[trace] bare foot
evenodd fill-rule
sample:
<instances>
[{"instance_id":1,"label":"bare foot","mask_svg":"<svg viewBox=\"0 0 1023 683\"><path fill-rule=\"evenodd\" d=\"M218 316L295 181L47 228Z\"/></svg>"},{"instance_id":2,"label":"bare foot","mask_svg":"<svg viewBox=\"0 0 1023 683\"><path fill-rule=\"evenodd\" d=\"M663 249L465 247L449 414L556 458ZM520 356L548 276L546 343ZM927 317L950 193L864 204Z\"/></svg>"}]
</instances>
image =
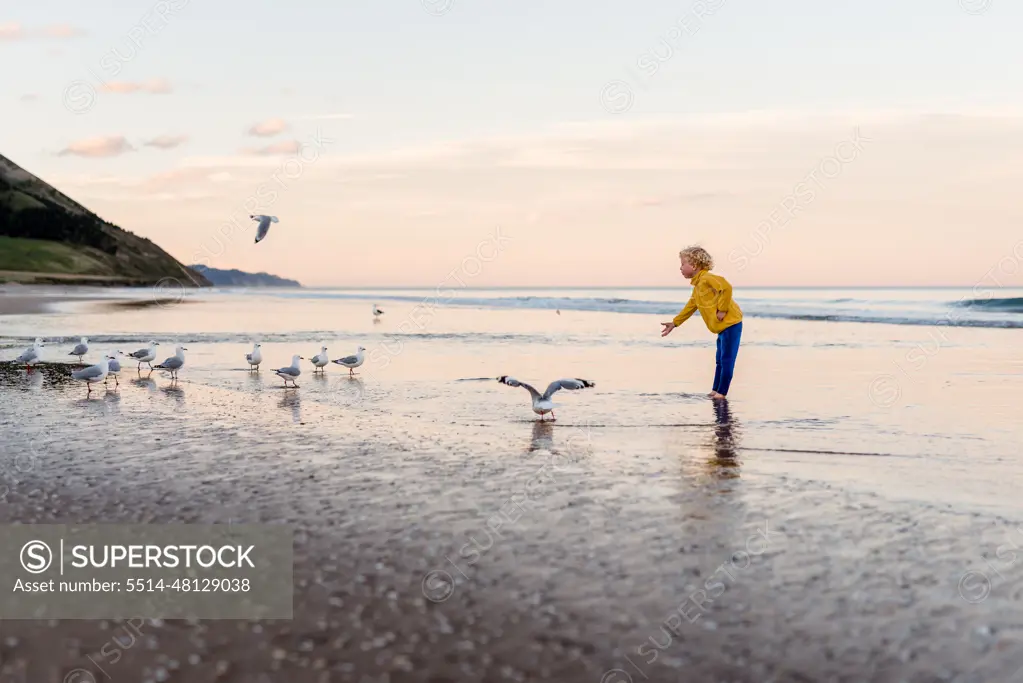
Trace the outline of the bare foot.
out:
<instances>
[{"instance_id":1,"label":"bare foot","mask_svg":"<svg viewBox=\"0 0 1023 683\"><path fill-rule=\"evenodd\" d=\"M712 399L718 400L721 399L725 399L726 397L725 395L715 391L711 391L709 395Z\"/></svg>"}]
</instances>

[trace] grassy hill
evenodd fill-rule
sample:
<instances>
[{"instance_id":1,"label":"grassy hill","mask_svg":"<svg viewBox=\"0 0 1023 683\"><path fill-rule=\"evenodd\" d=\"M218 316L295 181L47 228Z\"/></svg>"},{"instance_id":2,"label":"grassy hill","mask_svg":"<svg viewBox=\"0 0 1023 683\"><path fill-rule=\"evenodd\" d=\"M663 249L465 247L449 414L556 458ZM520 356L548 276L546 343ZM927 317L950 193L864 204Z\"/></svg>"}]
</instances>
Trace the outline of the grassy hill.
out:
<instances>
[{"instance_id":1,"label":"grassy hill","mask_svg":"<svg viewBox=\"0 0 1023 683\"><path fill-rule=\"evenodd\" d=\"M165 278L174 278L186 286L211 286L210 282L202 275L186 267L151 241L104 221L81 205L4 157L0 155L0 281L14 281L30 283L99 284L138 286L154 284Z\"/></svg>"}]
</instances>

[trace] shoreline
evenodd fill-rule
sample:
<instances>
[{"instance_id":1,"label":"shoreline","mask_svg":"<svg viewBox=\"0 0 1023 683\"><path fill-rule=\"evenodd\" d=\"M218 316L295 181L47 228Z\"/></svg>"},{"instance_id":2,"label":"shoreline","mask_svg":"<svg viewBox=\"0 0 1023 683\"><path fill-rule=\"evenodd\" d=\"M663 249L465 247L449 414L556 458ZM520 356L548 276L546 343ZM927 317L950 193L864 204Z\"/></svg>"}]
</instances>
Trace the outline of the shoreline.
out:
<instances>
[{"instance_id":1,"label":"shoreline","mask_svg":"<svg viewBox=\"0 0 1023 683\"><path fill-rule=\"evenodd\" d=\"M135 297L114 298L80 290L88 289L79 285L11 285L0 284L0 316L19 315L35 315L53 313L53 306L64 303L89 303L106 302L108 306L116 308L141 308L172 305L188 301L180 296L176 296L173 289L164 292L162 297L151 296L147 298ZM79 292L69 293L67 288L74 286Z\"/></svg>"}]
</instances>

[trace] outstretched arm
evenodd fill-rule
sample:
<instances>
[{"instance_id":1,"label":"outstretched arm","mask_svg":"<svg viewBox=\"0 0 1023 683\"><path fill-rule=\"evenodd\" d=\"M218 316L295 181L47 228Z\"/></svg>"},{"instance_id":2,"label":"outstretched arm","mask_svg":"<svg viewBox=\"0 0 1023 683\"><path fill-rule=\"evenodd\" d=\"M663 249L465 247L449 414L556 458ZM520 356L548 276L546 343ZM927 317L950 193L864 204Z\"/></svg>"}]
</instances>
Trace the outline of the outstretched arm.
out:
<instances>
[{"instance_id":1,"label":"outstretched arm","mask_svg":"<svg viewBox=\"0 0 1023 683\"><path fill-rule=\"evenodd\" d=\"M677 327L687 320L696 312L697 308L695 291L685 306L679 314L670 322L663 323L662 337L666 336Z\"/></svg>"}]
</instances>

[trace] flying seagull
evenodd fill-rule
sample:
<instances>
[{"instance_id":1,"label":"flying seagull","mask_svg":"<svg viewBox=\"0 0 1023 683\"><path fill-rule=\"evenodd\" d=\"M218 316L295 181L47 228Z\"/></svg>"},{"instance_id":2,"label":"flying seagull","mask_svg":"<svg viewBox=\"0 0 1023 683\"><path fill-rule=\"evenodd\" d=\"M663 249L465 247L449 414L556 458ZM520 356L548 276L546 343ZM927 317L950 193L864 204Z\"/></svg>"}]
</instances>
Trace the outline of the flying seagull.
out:
<instances>
[{"instance_id":1,"label":"flying seagull","mask_svg":"<svg viewBox=\"0 0 1023 683\"><path fill-rule=\"evenodd\" d=\"M302 373L299 365L299 361L305 359L298 355L293 355L291 366L278 369L274 372L284 380L284 386L287 387L287 383L289 379L292 381L293 386L297 388L295 380Z\"/></svg>"},{"instance_id":2,"label":"flying seagull","mask_svg":"<svg viewBox=\"0 0 1023 683\"><path fill-rule=\"evenodd\" d=\"M156 351L155 347L160 343L150 340L148 348L144 348L124 355L130 357L138 362L138 369L140 373L142 363L144 362L148 364L151 371L153 369L152 362L156 356Z\"/></svg>"},{"instance_id":3,"label":"flying seagull","mask_svg":"<svg viewBox=\"0 0 1023 683\"><path fill-rule=\"evenodd\" d=\"M87 382L88 390L87 395L91 394L91 384L105 381L109 371L109 356L104 356L98 364L94 365L78 370L72 371L72 378L78 380Z\"/></svg>"},{"instance_id":4,"label":"flying seagull","mask_svg":"<svg viewBox=\"0 0 1023 683\"><path fill-rule=\"evenodd\" d=\"M153 367L160 369L169 369L172 379L177 379L177 373L184 364L185 358L183 351L187 350L187 347L178 346L175 351L175 355L166 359L161 363Z\"/></svg>"},{"instance_id":5,"label":"flying seagull","mask_svg":"<svg viewBox=\"0 0 1023 683\"><path fill-rule=\"evenodd\" d=\"M41 349L44 345L42 338L36 338L32 346L26 349L23 353L19 355L16 361L20 363L25 363L27 369L31 369L32 365L40 361L41 357Z\"/></svg>"},{"instance_id":6,"label":"flying seagull","mask_svg":"<svg viewBox=\"0 0 1023 683\"><path fill-rule=\"evenodd\" d=\"M319 354L314 355L310 360L314 365L316 369L314 372L318 371L323 372L323 368L330 362L327 353L327 347L323 346Z\"/></svg>"},{"instance_id":7,"label":"flying seagull","mask_svg":"<svg viewBox=\"0 0 1023 683\"><path fill-rule=\"evenodd\" d=\"M275 223L279 222L277 216L259 215L250 215L250 219L258 222L258 227L255 239L255 243L258 243L265 238L269 230L271 222Z\"/></svg>"},{"instance_id":8,"label":"flying seagull","mask_svg":"<svg viewBox=\"0 0 1023 683\"><path fill-rule=\"evenodd\" d=\"M75 355L79 357L79 363L81 363L83 357L88 351L88 341L86 337L82 337L79 344L76 345L73 349L68 355Z\"/></svg>"},{"instance_id":9,"label":"flying seagull","mask_svg":"<svg viewBox=\"0 0 1023 683\"><path fill-rule=\"evenodd\" d=\"M261 344L259 343L254 343L252 352L246 355L246 359L250 366L250 372L254 366L257 371L262 361L261 350L260 352Z\"/></svg>"},{"instance_id":10,"label":"flying seagull","mask_svg":"<svg viewBox=\"0 0 1023 683\"><path fill-rule=\"evenodd\" d=\"M354 369L361 366L365 359L364 355L365 347L359 346L355 355L348 356L334 360L332 362L347 368L350 370L350 376L354 375Z\"/></svg>"},{"instance_id":11,"label":"flying seagull","mask_svg":"<svg viewBox=\"0 0 1023 683\"><path fill-rule=\"evenodd\" d=\"M532 401L532 410L543 418L547 412L552 413L552 420L556 419L552 410L558 405L551 401L553 394L562 389L575 390L595 387L594 382L584 379L574 378L557 380L551 383L542 395L532 386L505 375L497 378L499 382L512 387L523 387L529 391Z\"/></svg>"}]
</instances>

